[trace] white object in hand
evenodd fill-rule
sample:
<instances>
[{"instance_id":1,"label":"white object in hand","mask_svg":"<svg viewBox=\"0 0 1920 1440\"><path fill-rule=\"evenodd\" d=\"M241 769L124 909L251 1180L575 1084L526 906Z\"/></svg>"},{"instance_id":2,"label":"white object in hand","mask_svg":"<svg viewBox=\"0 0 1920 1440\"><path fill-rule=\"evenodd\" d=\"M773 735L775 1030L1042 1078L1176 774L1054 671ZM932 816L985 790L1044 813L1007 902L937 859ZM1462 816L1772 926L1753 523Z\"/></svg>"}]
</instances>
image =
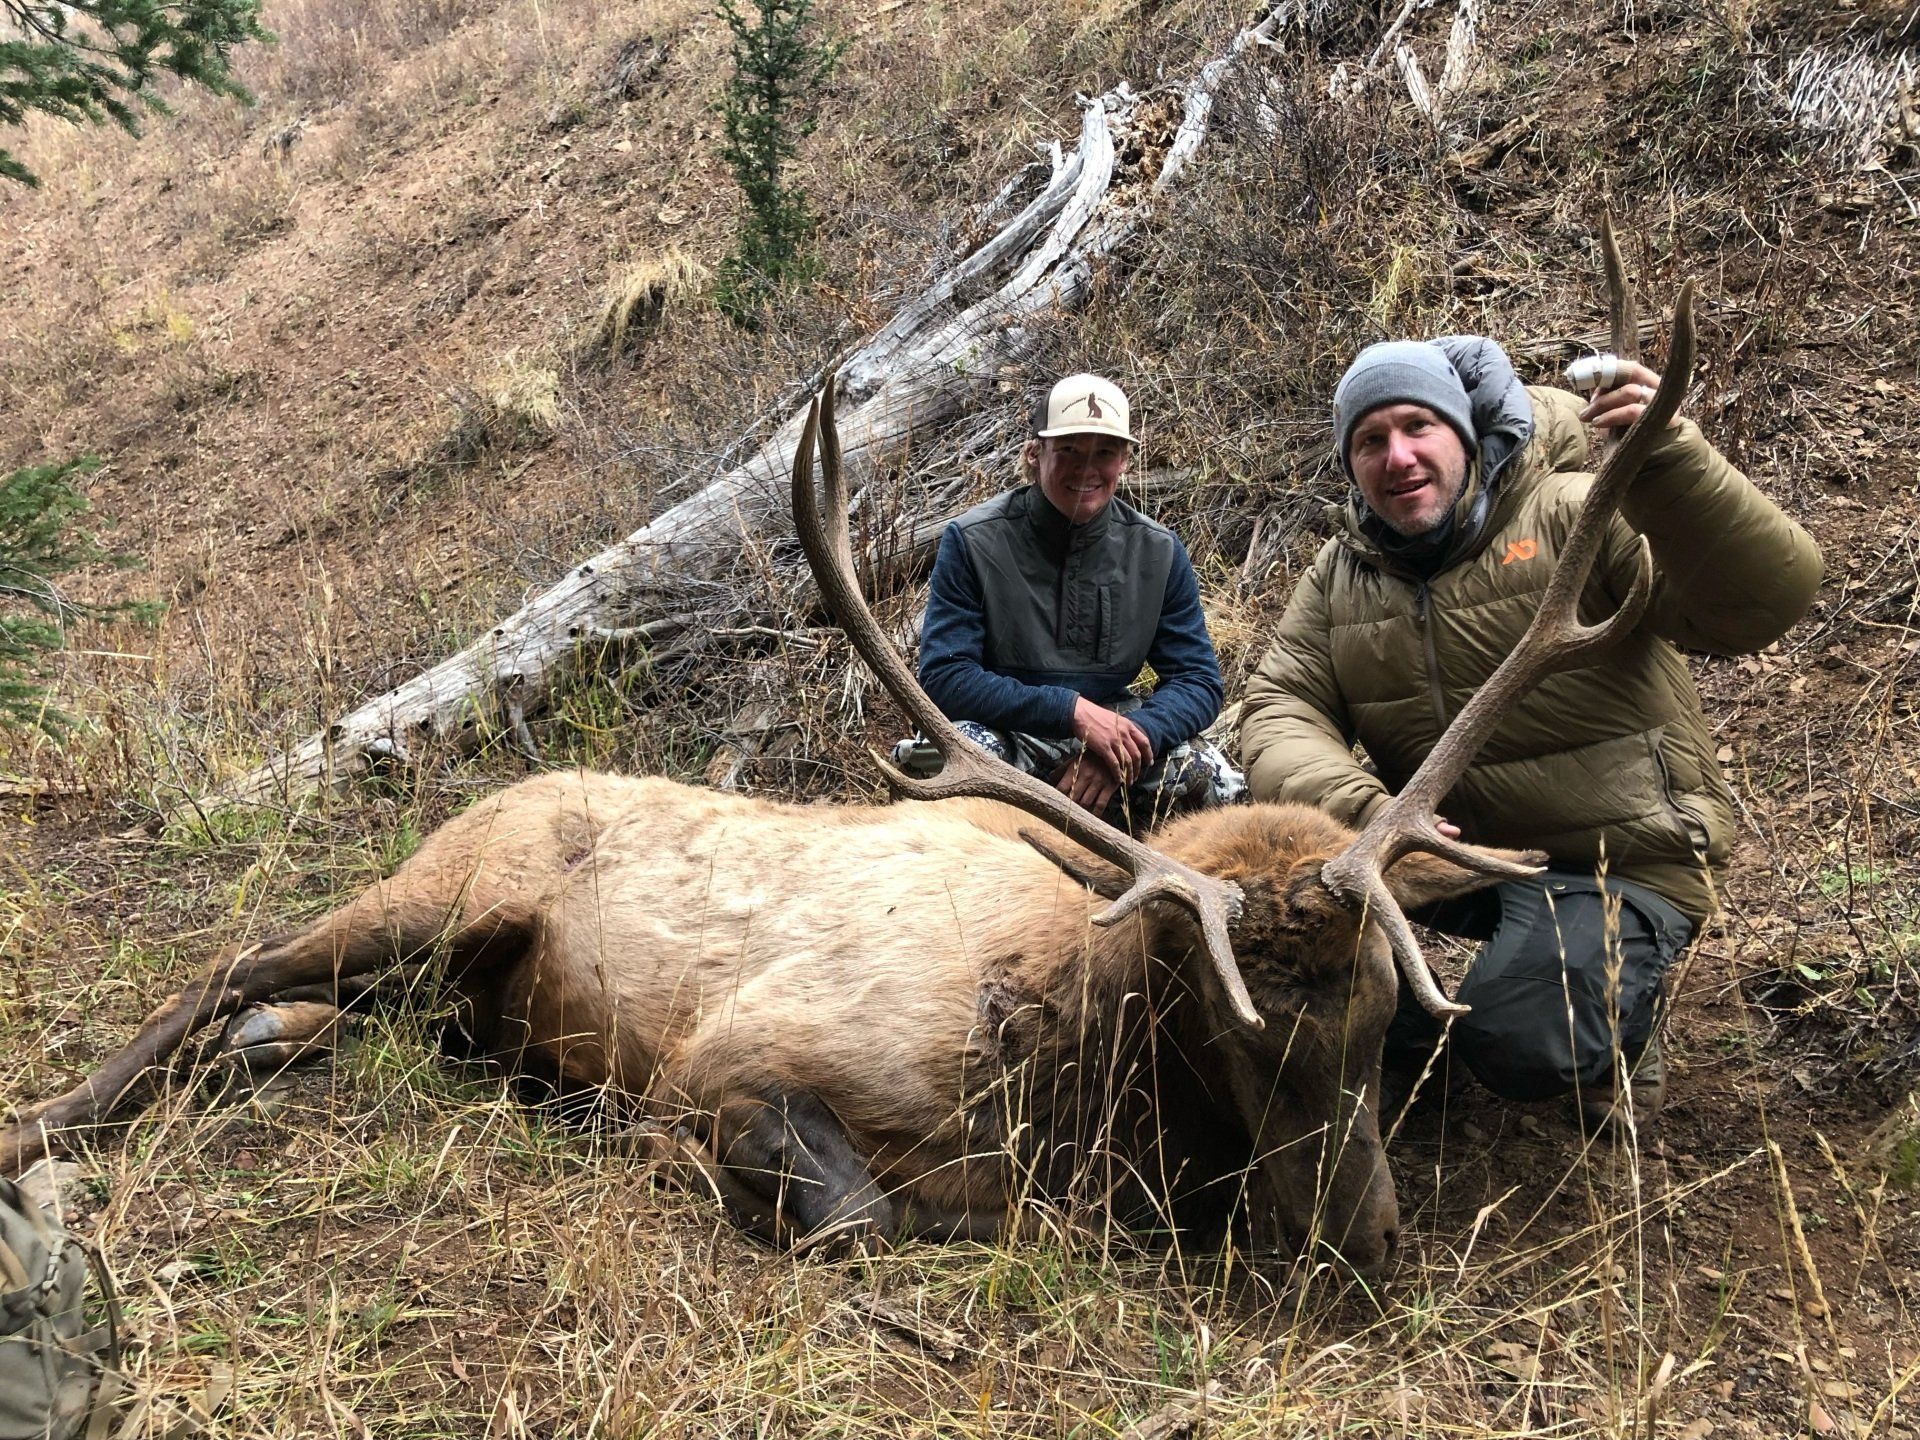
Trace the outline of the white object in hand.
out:
<instances>
[{"instance_id":1,"label":"white object in hand","mask_svg":"<svg viewBox=\"0 0 1920 1440\"><path fill-rule=\"evenodd\" d=\"M1622 362L1618 356L1609 353L1579 358L1568 365L1563 373L1570 387L1579 392L1590 395L1599 391L1613 388L1620 371Z\"/></svg>"}]
</instances>

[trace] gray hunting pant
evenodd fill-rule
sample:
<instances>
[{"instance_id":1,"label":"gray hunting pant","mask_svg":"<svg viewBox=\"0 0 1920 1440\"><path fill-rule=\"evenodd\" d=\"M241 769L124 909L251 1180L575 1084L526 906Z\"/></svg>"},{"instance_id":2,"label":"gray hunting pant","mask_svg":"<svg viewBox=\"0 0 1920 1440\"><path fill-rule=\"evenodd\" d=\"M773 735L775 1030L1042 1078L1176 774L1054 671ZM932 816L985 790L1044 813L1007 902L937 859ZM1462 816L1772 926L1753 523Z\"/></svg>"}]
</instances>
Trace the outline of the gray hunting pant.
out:
<instances>
[{"instance_id":1,"label":"gray hunting pant","mask_svg":"<svg viewBox=\"0 0 1920 1440\"><path fill-rule=\"evenodd\" d=\"M1553 871L1412 912L1410 919L1444 933L1483 941L1454 997L1471 1008L1449 1031L1449 1049L1487 1088L1508 1099L1531 1100L1599 1089L1612 1079L1616 1050L1631 1067L1654 1032L1666 971L1692 937L1692 922L1657 893L1631 882L1609 879L1603 888L1593 875ZM1416 1071L1426 1063L1440 1035L1440 1025L1415 1002L1402 984L1398 1012L1389 1028L1385 1056L1389 1069Z\"/></svg>"},{"instance_id":2,"label":"gray hunting pant","mask_svg":"<svg viewBox=\"0 0 1920 1440\"><path fill-rule=\"evenodd\" d=\"M1244 777L1217 748L1200 739L1184 742L1158 758L1130 786L1118 793L1103 817L1135 833L1146 831L1172 815L1238 801L1245 793ZM1040 738L1018 732L997 731L972 721L957 721L956 727L962 735L989 753L1023 771L1053 783L1082 753L1081 741ZM896 743L891 756L895 765L910 777L925 778L937 773L943 763L936 747L922 737L916 736Z\"/></svg>"}]
</instances>

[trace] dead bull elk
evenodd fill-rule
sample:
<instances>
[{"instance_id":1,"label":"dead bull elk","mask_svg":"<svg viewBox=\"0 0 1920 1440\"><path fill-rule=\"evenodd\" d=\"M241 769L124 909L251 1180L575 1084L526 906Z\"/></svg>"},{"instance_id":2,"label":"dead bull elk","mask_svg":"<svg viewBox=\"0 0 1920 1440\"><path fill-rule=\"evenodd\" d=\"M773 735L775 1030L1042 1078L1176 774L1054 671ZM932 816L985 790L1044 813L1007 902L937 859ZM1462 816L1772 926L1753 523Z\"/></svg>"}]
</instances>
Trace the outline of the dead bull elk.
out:
<instances>
[{"instance_id":1,"label":"dead bull elk","mask_svg":"<svg viewBox=\"0 0 1920 1440\"><path fill-rule=\"evenodd\" d=\"M441 827L395 874L304 929L224 958L152 1014L131 1043L77 1089L25 1113L0 1136L0 1167L17 1171L63 1131L107 1117L199 1026L295 986L329 985L433 954L488 1028L491 1047L566 1083L628 1091L674 1123L737 1217L770 1238L990 1234L1013 1220L1025 1199L1092 1195L1111 1212L1166 1227L1222 1215L1236 1206L1295 1245L1329 1244L1362 1270L1379 1266L1396 1245L1397 1209L1376 1118L1382 1044L1401 976L1435 1014L1455 1013L1427 970L1401 909L1535 870L1532 856L1467 847L1440 836L1432 812L1517 694L1637 622L1652 562L1619 612L1602 625L1580 626L1575 607L1619 494L1677 405L1693 367L1689 291L1682 291L1667 375L1647 413L1605 463L1533 628L1462 713L1410 785L1357 836L1314 809L1260 804L1207 812L1168 825L1145 846L961 742L884 639L854 581L829 383L813 407L794 467L795 519L823 594L862 656L948 761L939 777L894 783L930 805L799 807L711 792L657 779L556 772L517 783ZM1022 830L1030 814L1054 825L1065 843ZM811 479L817 437L825 497Z\"/></svg>"}]
</instances>

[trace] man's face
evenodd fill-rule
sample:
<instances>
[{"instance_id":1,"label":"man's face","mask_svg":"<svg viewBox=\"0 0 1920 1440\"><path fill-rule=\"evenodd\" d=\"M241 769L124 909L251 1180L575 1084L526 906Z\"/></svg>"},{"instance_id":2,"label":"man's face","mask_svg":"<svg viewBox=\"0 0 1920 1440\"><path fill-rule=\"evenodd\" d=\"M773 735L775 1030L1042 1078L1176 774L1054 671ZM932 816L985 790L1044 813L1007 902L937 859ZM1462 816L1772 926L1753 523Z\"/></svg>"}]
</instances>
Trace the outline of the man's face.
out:
<instances>
[{"instance_id":1,"label":"man's face","mask_svg":"<svg viewBox=\"0 0 1920 1440\"><path fill-rule=\"evenodd\" d=\"M1048 501L1074 524L1084 524L1099 515L1113 497L1130 458L1131 447L1125 440L1112 436L1084 433L1035 440L1038 485Z\"/></svg>"},{"instance_id":2,"label":"man's face","mask_svg":"<svg viewBox=\"0 0 1920 1440\"><path fill-rule=\"evenodd\" d=\"M1427 534L1442 522L1462 489L1468 468L1466 449L1458 432L1426 406L1399 402L1369 412L1354 429L1349 440L1349 464L1368 508L1397 533L1408 538Z\"/></svg>"}]
</instances>

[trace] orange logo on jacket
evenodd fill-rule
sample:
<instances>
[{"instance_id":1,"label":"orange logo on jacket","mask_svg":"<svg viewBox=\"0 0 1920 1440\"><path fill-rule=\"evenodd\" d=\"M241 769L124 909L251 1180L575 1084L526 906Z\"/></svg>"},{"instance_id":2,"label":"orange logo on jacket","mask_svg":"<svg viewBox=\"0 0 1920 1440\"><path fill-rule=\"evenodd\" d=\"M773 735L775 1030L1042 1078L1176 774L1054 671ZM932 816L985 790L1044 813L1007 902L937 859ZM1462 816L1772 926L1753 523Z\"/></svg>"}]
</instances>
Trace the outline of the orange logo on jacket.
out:
<instances>
[{"instance_id":1,"label":"orange logo on jacket","mask_svg":"<svg viewBox=\"0 0 1920 1440\"><path fill-rule=\"evenodd\" d=\"M1509 565L1518 560L1526 560L1534 558L1538 552L1537 543L1531 539L1520 539L1510 543L1501 562L1502 565Z\"/></svg>"}]
</instances>

